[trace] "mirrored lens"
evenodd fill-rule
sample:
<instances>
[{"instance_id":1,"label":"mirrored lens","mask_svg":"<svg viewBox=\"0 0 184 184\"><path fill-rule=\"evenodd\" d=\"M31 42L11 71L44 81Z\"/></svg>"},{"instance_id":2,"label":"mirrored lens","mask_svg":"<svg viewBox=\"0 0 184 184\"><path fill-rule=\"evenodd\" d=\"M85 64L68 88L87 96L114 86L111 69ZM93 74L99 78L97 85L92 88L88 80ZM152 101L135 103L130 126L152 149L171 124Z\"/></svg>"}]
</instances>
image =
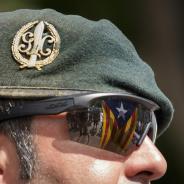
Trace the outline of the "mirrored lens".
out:
<instances>
[{"instance_id":1,"label":"mirrored lens","mask_svg":"<svg viewBox=\"0 0 184 184\"><path fill-rule=\"evenodd\" d=\"M141 104L139 104L130 100L118 98L114 98L109 98L96 100L92 102L88 108L75 110L70 111L67 115L67 119L69 126L69 130L71 138L74 141L91 146L104 149L118 153L124 153L132 147L136 145L140 145L147 134L150 130L152 121L152 112Z\"/></svg>"}]
</instances>

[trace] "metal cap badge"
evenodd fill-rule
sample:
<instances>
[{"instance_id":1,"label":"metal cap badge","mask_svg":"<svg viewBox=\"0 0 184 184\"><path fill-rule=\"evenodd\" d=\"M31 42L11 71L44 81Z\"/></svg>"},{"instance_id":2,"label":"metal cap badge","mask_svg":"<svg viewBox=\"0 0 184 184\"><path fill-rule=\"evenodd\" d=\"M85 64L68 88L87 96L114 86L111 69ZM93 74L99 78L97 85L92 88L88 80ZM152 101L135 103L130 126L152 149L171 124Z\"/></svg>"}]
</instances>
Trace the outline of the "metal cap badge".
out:
<instances>
[{"instance_id":1,"label":"metal cap badge","mask_svg":"<svg viewBox=\"0 0 184 184\"><path fill-rule=\"evenodd\" d=\"M35 68L39 70L45 65L52 63L59 53L60 42L60 38L58 33L54 27L54 26L44 21L35 21L27 24L22 27L17 33L14 38L12 46L12 52L13 56L17 62L21 64L20 68Z\"/></svg>"}]
</instances>

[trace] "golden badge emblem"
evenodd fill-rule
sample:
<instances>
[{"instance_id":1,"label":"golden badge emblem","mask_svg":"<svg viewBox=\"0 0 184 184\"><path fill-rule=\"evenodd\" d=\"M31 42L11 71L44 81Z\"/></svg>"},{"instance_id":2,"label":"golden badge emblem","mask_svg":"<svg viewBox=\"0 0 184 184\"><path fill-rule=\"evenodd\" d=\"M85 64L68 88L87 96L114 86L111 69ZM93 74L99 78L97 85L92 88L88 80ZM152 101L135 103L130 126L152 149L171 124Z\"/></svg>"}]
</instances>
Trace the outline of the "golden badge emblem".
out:
<instances>
[{"instance_id":1,"label":"golden badge emblem","mask_svg":"<svg viewBox=\"0 0 184 184\"><path fill-rule=\"evenodd\" d=\"M59 53L60 43L60 37L54 26L44 21L35 21L27 24L22 27L16 34L13 41L12 46L12 52L13 56L17 62L21 64L19 68L36 68L37 70L41 70L43 66L47 65L51 63L52 63Z\"/></svg>"}]
</instances>

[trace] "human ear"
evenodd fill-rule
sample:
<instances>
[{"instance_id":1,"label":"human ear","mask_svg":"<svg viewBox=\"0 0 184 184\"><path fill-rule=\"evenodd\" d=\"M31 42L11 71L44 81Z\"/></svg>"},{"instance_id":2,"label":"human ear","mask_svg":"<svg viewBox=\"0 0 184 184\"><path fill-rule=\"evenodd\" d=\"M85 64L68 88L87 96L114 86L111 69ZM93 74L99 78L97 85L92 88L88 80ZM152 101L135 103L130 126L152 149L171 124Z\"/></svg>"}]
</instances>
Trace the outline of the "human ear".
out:
<instances>
[{"instance_id":1,"label":"human ear","mask_svg":"<svg viewBox=\"0 0 184 184\"><path fill-rule=\"evenodd\" d=\"M0 135L0 184L5 184L4 178L6 163L6 159L7 161L6 154L6 150L5 152L6 148L4 146L4 136L2 135Z\"/></svg>"},{"instance_id":2,"label":"human ear","mask_svg":"<svg viewBox=\"0 0 184 184\"><path fill-rule=\"evenodd\" d=\"M15 145L11 142L9 138L1 134L0 135L0 184L7 184L18 183L15 181L18 181L19 171L18 157L17 157Z\"/></svg>"}]
</instances>

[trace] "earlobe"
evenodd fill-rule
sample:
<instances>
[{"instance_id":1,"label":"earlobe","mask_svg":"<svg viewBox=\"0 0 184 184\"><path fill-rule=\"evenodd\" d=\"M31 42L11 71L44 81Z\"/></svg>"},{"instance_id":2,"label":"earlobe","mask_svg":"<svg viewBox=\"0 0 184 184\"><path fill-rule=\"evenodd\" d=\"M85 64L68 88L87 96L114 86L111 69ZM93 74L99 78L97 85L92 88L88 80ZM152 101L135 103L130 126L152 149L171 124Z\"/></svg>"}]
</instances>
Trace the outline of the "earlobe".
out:
<instances>
[{"instance_id":1,"label":"earlobe","mask_svg":"<svg viewBox=\"0 0 184 184\"><path fill-rule=\"evenodd\" d=\"M5 152L4 148L2 144L2 137L0 134L0 184L5 184L4 179L5 165L6 159Z\"/></svg>"}]
</instances>

